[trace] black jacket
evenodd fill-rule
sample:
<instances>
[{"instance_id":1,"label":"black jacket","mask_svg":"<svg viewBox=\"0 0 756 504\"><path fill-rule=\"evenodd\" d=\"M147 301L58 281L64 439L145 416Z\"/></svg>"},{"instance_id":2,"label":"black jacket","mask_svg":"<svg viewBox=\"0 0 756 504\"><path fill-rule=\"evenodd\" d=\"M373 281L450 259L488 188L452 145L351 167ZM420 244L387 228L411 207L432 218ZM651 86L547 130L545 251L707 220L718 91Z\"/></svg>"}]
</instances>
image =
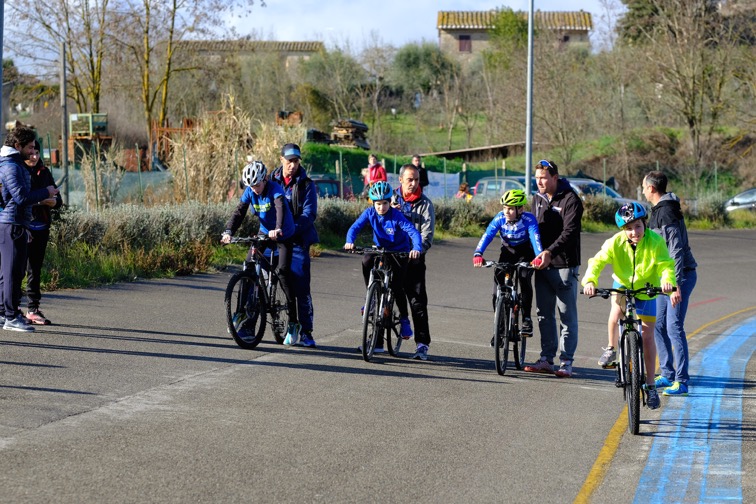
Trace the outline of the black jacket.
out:
<instances>
[{"instance_id":1,"label":"black jacket","mask_svg":"<svg viewBox=\"0 0 756 504\"><path fill-rule=\"evenodd\" d=\"M550 267L559 268L577 267L581 264L580 251L580 244L581 222L583 211L582 201L565 178L559 178L556 192L550 202L547 195L538 193L533 196L531 211L537 218L543 249L551 251L551 262Z\"/></svg>"},{"instance_id":2,"label":"black jacket","mask_svg":"<svg viewBox=\"0 0 756 504\"><path fill-rule=\"evenodd\" d=\"M693 256L689 245L687 229L684 220L679 199L674 193L666 193L651 210L651 215L649 219L649 228L661 235L666 241L670 256L675 260L675 272L678 284L684 280L684 271L696 268L697 264Z\"/></svg>"},{"instance_id":3,"label":"black jacket","mask_svg":"<svg viewBox=\"0 0 756 504\"><path fill-rule=\"evenodd\" d=\"M40 159L35 167L27 167L31 177L31 190L44 189L51 185L57 187L52 174L48 168L46 168ZM32 220L29 227L34 230L45 229L49 228L51 221L51 207L39 203L32 205ZM56 199L56 205L52 208L56 209L62 207L62 198L59 192L55 197Z\"/></svg>"}]
</instances>

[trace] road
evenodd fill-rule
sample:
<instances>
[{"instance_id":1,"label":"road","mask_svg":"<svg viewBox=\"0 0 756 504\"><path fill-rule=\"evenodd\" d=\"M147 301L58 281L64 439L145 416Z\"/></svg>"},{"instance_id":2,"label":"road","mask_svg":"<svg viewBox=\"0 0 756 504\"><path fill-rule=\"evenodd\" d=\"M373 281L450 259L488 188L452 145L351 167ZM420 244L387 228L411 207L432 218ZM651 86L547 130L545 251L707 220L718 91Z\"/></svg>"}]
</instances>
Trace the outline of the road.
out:
<instances>
[{"instance_id":1,"label":"road","mask_svg":"<svg viewBox=\"0 0 756 504\"><path fill-rule=\"evenodd\" d=\"M642 412L641 436L611 433L623 411L621 393L613 386L613 373L595 366L606 337L607 301L580 298L580 338L573 379L508 371L504 378L496 374L489 342L492 317L490 306L491 270L473 270L470 262L476 239L451 239L435 245L428 257L432 344L429 362L379 356L366 364L356 350L360 334L360 307L364 296L359 257L335 253L316 258L312 267L318 349L287 349L274 343L269 335L255 351L240 350L226 333L221 299L229 273L129 283L98 289L57 291L44 296L43 309L57 325L39 328L34 334L0 332L0 502L530 502L544 499L563 503L588 494L595 502L633 502L655 439L671 425L662 416L676 398L663 398L661 410ZM756 230L689 233L700 271L687 322L692 355L704 351L716 338L756 315L754 296ZM743 401L741 425L730 425L730 436L742 441L743 500L755 500L753 367L748 354L744 381L727 389ZM583 234L583 261L592 255L609 234ZM528 361L538 359L537 335L530 344ZM697 369L691 369L694 395Z\"/></svg>"}]
</instances>

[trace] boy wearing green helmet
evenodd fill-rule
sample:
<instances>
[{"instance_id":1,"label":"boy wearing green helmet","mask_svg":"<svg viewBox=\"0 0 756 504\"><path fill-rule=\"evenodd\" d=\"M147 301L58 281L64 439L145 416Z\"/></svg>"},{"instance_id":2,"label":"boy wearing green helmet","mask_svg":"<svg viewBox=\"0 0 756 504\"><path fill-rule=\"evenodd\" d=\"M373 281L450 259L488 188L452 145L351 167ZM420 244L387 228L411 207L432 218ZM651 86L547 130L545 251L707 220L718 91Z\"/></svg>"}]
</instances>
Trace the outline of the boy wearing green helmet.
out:
<instances>
[{"instance_id":1,"label":"boy wearing green helmet","mask_svg":"<svg viewBox=\"0 0 756 504\"><path fill-rule=\"evenodd\" d=\"M473 267L482 267L485 262L482 254L497 234L501 236L501 246L499 262L515 263L524 261L529 262L542 252L542 248L537 221L534 215L524 211L524 207L527 203L527 198L523 190L510 190L503 194L500 202L503 206L503 210L497 214L488 226L476 247L473 258ZM525 337L533 336L533 325L531 317L533 292L531 278L533 273L533 269L520 269L520 285L522 296L522 308L523 320L520 334ZM496 285L494 285L493 298L494 310L496 299ZM497 278L503 284L504 278ZM497 271L498 276L503 273Z\"/></svg>"}]
</instances>

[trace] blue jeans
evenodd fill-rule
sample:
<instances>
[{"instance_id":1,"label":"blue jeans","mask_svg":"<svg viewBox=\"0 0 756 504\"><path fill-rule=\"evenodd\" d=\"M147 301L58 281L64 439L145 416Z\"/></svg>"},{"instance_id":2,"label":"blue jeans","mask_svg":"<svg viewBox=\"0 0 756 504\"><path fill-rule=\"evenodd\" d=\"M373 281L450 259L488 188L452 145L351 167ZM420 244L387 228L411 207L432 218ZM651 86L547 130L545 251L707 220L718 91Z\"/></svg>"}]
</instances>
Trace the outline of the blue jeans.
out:
<instances>
[{"instance_id":1,"label":"blue jeans","mask_svg":"<svg viewBox=\"0 0 756 504\"><path fill-rule=\"evenodd\" d=\"M292 250L291 273L293 294L296 299L298 316L303 331L311 333L313 329L314 313L310 284L311 282L311 263L309 247L305 248L298 244L294 244Z\"/></svg>"},{"instance_id":2,"label":"blue jeans","mask_svg":"<svg viewBox=\"0 0 756 504\"><path fill-rule=\"evenodd\" d=\"M661 375L671 381L676 381L686 384L689 380L688 368L689 356L686 334L684 328L684 323L690 297L697 281L697 274L695 269L683 272L683 279L679 280L678 288L682 298L680 304L673 308L668 296L658 296L656 300L657 316L654 333L657 349Z\"/></svg>"},{"instance_id":3,"label":"blue jeans","mask_svg":"<svg viewBox=\"0 0 756 504\"><path fill-rule=\"evenodd\" d=\"M577 301L579 267L535 270L535 287L538 324L541 337L541 357L553 363L557 351L561 348L560 361L572 361L577 347L578 339L578 324ZM557 335L556 316L558 309L561 332Z\"/></svg>"}]
</instances>

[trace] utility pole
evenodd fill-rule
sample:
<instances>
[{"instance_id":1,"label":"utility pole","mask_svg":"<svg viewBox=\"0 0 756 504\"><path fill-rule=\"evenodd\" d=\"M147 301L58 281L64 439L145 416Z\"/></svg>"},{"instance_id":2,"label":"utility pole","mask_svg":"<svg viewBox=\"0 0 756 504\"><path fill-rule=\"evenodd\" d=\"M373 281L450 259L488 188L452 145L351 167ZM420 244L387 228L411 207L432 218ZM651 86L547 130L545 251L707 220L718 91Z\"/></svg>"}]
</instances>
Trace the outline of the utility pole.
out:
<instances>
[{"instance_id":1,"label":"utility pole","mask_svg":"<svg viewBox=\"0 0 756 504\"><path fill-rule=\"evenodd\" d=\"M67 100L65 43L61 41L60 64L60 85L61 107L61 159L64 176L63 177L63 200L66 205L70 204L68 157L68 148Z\"/></svg>"},{"instance_id":2,"label":"utility pole","mask_svg":"<svg viewBox=\"0 0 756 504\"><path fill-rule=\"evenodd\" d=\"M527 196L530 197L531 187L532 147L532 127L533 77L533 44L534 10L534 0L529 0L528 28L528 57L527 80L527 92L526 131L525 162L525 191Z\"/></svg>"}]
</instances>

